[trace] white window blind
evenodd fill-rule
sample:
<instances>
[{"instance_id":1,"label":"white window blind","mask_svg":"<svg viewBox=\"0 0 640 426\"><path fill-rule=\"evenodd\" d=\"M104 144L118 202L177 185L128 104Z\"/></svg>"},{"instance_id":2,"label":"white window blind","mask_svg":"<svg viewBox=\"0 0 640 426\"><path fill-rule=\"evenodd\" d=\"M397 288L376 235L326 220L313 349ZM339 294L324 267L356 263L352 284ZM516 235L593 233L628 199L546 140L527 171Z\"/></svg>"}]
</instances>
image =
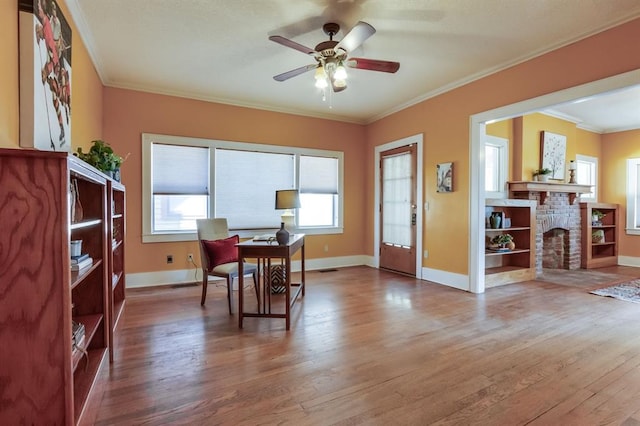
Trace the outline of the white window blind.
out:
<instances>
[{"instance_id":1,"label":"white window blind","mask_svg":"<svg viewBox=\"0 0 640 426\"><path fill-rule=\"evenodd\" d=\"M215 217L227 218L229 229L249 229L272 228L279 226L281 211L275 209L275 190L293 189L295 182L294 154L286 154L259 152L223 149L215 149Z\"/></svg>"},{"instance_id":2,"label":"white window blind","mask_svg":"<svg viewBox=\"0 0 640 426\"><path fill-rule=\"evenodd\" d=\"M300 158L300 183L299 189L301 193L334 194L338 194L338 160L335 158L315 157L302 155Z\"/></svg>"},{"instance_id":3,"label":"white window blind","mask_svg":"<svg viewBox=\"0 0 640 426\"><path fill-rule=\"evenodd\" d=\"M209 148L158 144L152 144L152 177L153 193L165 195L188 194L209 195Z\"/></svg>"},{"instance_id":4,"label":"white window blind","mask_svg":"<svg viewBox=\"0 0 640 426\"><path fill-rule=\"evenodd\" d=\"M152 232L188 232L196 229L195 219L207 218L209 194L209 149L204 147L197 147L159 144L153 143L151 147L152 154L151 173L153 214Z\"/></svg>"}]
</instances>

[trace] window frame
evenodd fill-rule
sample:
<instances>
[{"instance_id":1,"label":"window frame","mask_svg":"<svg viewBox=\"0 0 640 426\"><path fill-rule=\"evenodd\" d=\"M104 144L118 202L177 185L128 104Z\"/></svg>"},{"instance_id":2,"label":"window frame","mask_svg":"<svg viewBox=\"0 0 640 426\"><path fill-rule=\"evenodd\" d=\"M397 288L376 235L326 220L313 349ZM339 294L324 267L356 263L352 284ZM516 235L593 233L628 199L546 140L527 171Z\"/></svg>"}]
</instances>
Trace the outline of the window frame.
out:
<instances>
[{"instance_id":1,"label":"window frame","mask_svg":"<svg viewBox=\"0 0 640 426\"><path fill-rule=\"evenodd\" d=\"M253 143L228 141L147 133L142 133L142 243L189 241L197 241L197 235L196 231L176 232L153 232L153 197L151 177L151 148L154 143L162 144L201 147L206 147L210 149L210 180L209 213L215 212L215 163L216 149L255 151L270 153L291 154L296 157L294 174L298 183L299 175L299 156L303 155L336 158L338 162L338 200L337 225L330 227L326 226L302 227L298 229L308 235L335 234L344 233L344 152L337 151ZM275 230L275 225L273 229L229 230L235 233L239 234L241 238L248 238Z\"/></svg>"},{"instance_id":2,"label":"window frame","mask_svg":"<svg viewBox=\"0 0 640 426\"><path fill-rule=\"evenodd\" d=\"M599 187L598 183L599 179L599 170L598 157L589 156L580 154L576 154L576 163L581 162L585 163L589 163L593 165L594 172L593 197L588 197L587 194L579 194L579 202L598 202L598 195Z\"/></svg>"},{"instance_id":3,"label":"window frame","mask_svg":"<svg viewBox=\"0 0 640 426\"><path fill-rule=\"evenodd\" d=\"M631 235L640 235L640 219L636 208L639 208L640 198L640 184L638 180L640 177L640 158L631 158L627 160L627 192L626 221L626 234Z\"/></svg>"},{"instance_id":4,"label":"window frame","mask_svg":"<svg viewBox=\"0 0 640 426\"><path fill-rule=\"evenodd\" d=\"M499 186L502 186L502 191L485 191L485 198L489 198L493 199L498 198L508 198L508 187L507 183L509 179L509 141L508 139L490 135L485 135L483 155L486 155L486 148L488 145L496 147L499 153L499 164L498 169L499 177L498 175ZM486 162L485 164L485 182L486 180Z\"/></svg>"}]
</instances>

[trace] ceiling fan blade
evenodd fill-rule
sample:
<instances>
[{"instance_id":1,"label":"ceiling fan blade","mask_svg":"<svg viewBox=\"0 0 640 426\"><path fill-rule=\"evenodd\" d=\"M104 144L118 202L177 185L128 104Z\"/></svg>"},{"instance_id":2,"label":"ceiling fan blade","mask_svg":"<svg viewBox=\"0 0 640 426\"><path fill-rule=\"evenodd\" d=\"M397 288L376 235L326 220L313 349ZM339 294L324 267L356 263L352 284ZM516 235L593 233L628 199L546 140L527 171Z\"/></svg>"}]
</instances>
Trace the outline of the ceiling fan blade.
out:
<instances>
[{"instance_id":1,"label":"ceiling fan blade","mask_svg":"<svg viewBox=\"0 0 640 426\"><path fill-rule=\"evenodd\" d=\"M370 59L363 58L349 58L346 65L353 68L391 73L397 72L401 64L397 62Z\"/></svg>"},{"instance_id":2,"label":"ceiling fan blade","mask_svg":"<svg viewBox=\"0 0 640 426\"><path fill-rule=\"evenodd\" d=\"M274 76L274 80L282 82L296 76L316 68L318 67L318 64L312 64L294 69L278 75Z\"/></svg>"},{"instance_id":3,"label":"ceiling fan blade","mask_svg":"<svg viewBox=\"0 0 640 426\"><path fill-rule=\"evenodd\" d=\"M341 49L347 52L351 52L361 45L362 43L376 32L375 28L369 24L363 21L359 21L344 37L334 48L335 52L336 50Z\"/></svg>"},{"instance_id":4,"label":"ceiling fan blade","mask_svg":"<svg viewBox=\"0 0 640 426\"><path fill-rule=\"evenodd\" d=\"M284 37L275 35L269 37L269 40L273 41L287 47L303 52L303 53L311 55L316 53L315 50L300 44Z\"/></svg>"}]
</instances>

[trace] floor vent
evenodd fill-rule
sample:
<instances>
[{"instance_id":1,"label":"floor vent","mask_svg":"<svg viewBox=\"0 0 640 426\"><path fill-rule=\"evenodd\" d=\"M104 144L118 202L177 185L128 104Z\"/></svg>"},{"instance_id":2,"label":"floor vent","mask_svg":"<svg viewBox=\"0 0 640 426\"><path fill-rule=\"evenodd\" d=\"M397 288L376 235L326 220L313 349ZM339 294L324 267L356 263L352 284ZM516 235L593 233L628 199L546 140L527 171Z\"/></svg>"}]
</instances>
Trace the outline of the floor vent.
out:
<instances>
[{"instance_id":1,"label":"floor vent","mask_svg":"<svg viewBox=\"0 0 640 426\"><path fill-rule=\"evenodd\" d=\"M335 272L338 270L334 268L330 269L322 269L317 271L321 273L330 272Z\"/></svg>"}]
</instances>

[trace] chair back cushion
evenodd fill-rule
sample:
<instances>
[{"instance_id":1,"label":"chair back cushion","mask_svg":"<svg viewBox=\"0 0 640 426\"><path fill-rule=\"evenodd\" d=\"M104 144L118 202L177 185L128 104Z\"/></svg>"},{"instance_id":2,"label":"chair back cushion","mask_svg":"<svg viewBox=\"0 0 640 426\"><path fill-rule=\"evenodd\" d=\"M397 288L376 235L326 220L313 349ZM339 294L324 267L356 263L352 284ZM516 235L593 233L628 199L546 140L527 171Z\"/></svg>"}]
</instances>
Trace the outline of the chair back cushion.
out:
<instances>
[{"instance_id":1,"label":"chair back cushion","mask_svg":"<svg viewBox=\"0 0 640 426\"><path fill-rule=\"evenodd\" d=\"M227 238L215 240L202 240L201 242L208 258L208 265L207 270L212 271L216 266L227 263L238 262L238 251L235 245L239 243L239 235L235 235Z\"/></svg>"}]
</instances>

